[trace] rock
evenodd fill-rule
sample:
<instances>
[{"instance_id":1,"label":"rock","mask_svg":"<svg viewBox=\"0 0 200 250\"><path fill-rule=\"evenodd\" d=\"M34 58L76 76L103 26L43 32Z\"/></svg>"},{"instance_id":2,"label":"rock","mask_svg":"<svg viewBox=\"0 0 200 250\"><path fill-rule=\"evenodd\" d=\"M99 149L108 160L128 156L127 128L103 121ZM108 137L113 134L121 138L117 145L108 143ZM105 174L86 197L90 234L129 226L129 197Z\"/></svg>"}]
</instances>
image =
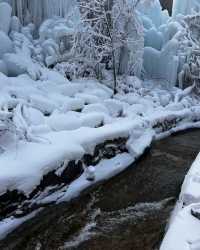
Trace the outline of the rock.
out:
<instances>
[{"instance_id":1,"label":"rock","mask_svg":"<svg viewBox=\"0 0 200 250\"><path fill-rule=\"evenodd\" d=\"M84 170L83 169L83 165L81 161L75 162L77 161L70 161L67 166L62 173L61 176L62 179L65 184L69 184L73 181L77 179L79 177L80 177Z\"/></svg>"},{"instance_id":2,"label":"rock","mask_svg":"<svg viewBox=\"0 0 200 250\"><path fill-rule=\"evenodd\" d=\"M7 66L8 70L8 75L12 77L15 77L19 75L27 73L27 69L26 65L27 66L22 60L20 62L20 56L16 55L18 54L10 53L6 53L3 58L3 59Z\"/></svg>"},{"instance_id":3,"label":"rock","mask_svg":"<svg viewBox=\"0 0 200 250\"><path fill-rule=\"evenodd\" d=\"M196 218L199 220L200 220L200 207L196 208L198 207L195 207L191 209L191 214Z\"/></svg>"},{"instance_id":4,"label":"rock","mask_svg":"<svg viewBox=\"0 0 200 250\"><path fill-rule=\"evenodd\" d=\"M9 30L10 30L10 26L11 18L12 10L11 6L7 3L3 2L4 3L0 3L0 30L4 32L6 33L4 34L8 34Z\"/></svg>"},{"instance_id":5,"label":"rock","mask_svg":"<svg viewBox=\"0 0 200 250\"><path fill-rule=\"evenodd\" d=\"M171 16L172 10L172 8L173 0L160 0L161 6L162 4L163 9L167 9L169 12Z\"/></svg>"}]
</instances>

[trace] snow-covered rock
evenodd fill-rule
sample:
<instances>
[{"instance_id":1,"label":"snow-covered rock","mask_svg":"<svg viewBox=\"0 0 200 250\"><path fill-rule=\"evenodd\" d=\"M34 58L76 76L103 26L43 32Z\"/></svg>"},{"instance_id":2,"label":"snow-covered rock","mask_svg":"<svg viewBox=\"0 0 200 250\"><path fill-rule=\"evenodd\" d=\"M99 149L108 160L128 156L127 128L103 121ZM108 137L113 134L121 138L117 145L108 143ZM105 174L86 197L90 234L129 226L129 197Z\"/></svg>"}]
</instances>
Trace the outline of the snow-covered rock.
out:
<instances>
[{"instance_id":1,"label":"snow-covered rock","mask_svg":"<svg viewBox=\"0 0 200 250\"><path fill-rule=\"evenodd\" d=\"M39 110L44 114L51 114L57 106L56 103L44 96L40 96L35 94L33 95L31 95L29 101L32 106L33 107Z\"/></svg>"},{"instance_id":2,"label":"snow-covered rock","mask_svg":"<svg viewBox=\"0 0 200 250\"><path fill-rule=\"evenodd\" d=\"M37 109L35 109L31 107L25 107L23 111L24 112L24 116L27 121L28 125L30 125L37 126L45 123L44 115Z\"/></svg>"},{"instance_id":3,"label":"snow-covered rock","mask_svg":"<svg viewBox=\"0 0 200 250\"><path fill-rule=\"evenodd\" d=\"M103 125L104 121L104 115L98 112L90 112L92 113L84 114L83 114L81 118L81 122L83 127L90 127L94 128L99 126L102 125Z\"/></svg>"},{"instance_id":4,"label":"snow-covered rock","mask_svg":"<svg viewBox=\"0 0 200 250\"><path fill-rule=\"evenodd\" d=\"M123 111L123 105L120 101L116 100L108 99L109 100L105 100L104 103L104 104L109 111L110 115L114 117L118 117L118 116L122 115Z\"/></svg>"},{"instance_id":5,"label":"snow-covered rock","mask_svg":"<svg viewBox=\"0 0 200 250\"><path fill-rule=\"evenodd\" d=\"M105 105L99 103L97 104L90 104L84 107L83 112L84 113L96 112L103 113L108 115L109 113L109 111Z\"/></svg>"},{"instance_id":6,"label":"snow-covered rock","mask_svg":"<svg viewBox=\"0 0 200 250\"><path fill-rule=\"evenodd\" d=\"M77 129L81 127L81 122L80 118L75 115L71 114L73 113L65 114L53 113L50 117L46 119L46 122L53 131L73 130Z\"/></svg>"}]
</instances>

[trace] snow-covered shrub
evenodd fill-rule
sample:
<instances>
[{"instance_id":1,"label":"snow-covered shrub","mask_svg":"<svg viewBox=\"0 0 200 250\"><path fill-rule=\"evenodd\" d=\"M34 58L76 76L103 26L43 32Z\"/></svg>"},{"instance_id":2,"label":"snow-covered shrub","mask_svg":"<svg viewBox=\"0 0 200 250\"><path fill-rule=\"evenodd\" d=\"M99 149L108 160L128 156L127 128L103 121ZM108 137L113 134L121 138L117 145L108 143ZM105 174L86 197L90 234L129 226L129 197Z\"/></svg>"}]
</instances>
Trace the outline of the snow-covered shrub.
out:
<instances>
[{"instance_id":1,"label":"snow-covered shrub","mask_svg":"<svg viewBox=\"0 0 200 250\"><path fill-rule=\"evenodd\" d=\"M70 58L65 65L67 71L70 71L70 66L76 73L77 69L82 76L85 74L94 75L99 79L106 75L102 72L106 69L113 71L114 90L116 91L117 79L116 80L118 74L123 75L140 75L142 65L143 49L143 32L142 27L137 17L135 10L135 2L131 3L125 0L112 3L106 0L102 1L93 1L80 1L81 23L77 28L74 39L74 46L71 51L73 51L74 59L70 65Z\"/></svg>"},{"instance_id":2,"label":"snow-covered shrub","mask_svg":"<svg viewBox=\"0 0 200 250\"><path fill-rule=\"evenodd\" d=\"M188 16L183 19L183 23L185 30L186 31L181 34L180 35L180 41L182 57L183 61L181 71L179 74L179 86L183 88L185 88L194 84L195 84L195 89L196 93L200 94L200 39L200 15L198 14L193 16Z\"/></svg>"},{"instance_id":3,"label":"snow-covered shrub","mask_svg":"<svg viewBox=\"0 0 200 250\"><path fill-rule=\"evenodd\" d=\"M143 87L142 84L142 79L141 81L138 77L134 76L127 76L126 78L122 77L118 77L118 91L119 93L123 93L127 94L128 93L135 92Z\"/></svg>"},{"instance_id":4,"label":"snow-covered shrub","mask_svg":"<svg viewBox=\"0 0 200 250\"><path fill-rule=\"evenodd\" d=\"M51 116L46 119L47 123L53 131L71 130L73 130L77 129L81 127L81 121L79 117L74 113L70 113L64 114L56 112L54 112Z\"/></svg>"}]
</instances>

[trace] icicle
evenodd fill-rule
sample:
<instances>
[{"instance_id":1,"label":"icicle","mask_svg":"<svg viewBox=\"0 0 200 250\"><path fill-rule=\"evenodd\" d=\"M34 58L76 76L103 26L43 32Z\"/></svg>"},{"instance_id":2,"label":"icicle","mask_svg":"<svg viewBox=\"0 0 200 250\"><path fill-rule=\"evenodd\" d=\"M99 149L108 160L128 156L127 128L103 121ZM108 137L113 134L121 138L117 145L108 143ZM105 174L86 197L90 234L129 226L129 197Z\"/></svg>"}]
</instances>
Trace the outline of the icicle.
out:
<instances>
[{"instance_id":1,"label":"icicle","mask_svg":"<svg viewBox=\"0 0 200 250\"><path fill-rule=\"evenodd\" d=\"M37 26L39 26L43 20L56 16L65 17L69 14L70 10L76 5L76 0L0 0L0 2L3 1L7 2L12 6L13 10L13 14L17 16L23 24L27 24L29 18L26 17L30 16L31 17L31 21Z\"/></svg>"}]
</instances>

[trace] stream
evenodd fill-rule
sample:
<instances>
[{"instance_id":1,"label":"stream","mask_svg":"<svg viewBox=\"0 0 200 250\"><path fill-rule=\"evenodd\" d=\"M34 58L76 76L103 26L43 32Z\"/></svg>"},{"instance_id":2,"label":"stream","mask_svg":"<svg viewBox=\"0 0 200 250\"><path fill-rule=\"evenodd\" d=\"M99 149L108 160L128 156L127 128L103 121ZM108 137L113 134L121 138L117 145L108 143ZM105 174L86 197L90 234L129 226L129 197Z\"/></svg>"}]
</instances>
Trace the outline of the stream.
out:
<instances>
[{"instance_id":1,"label":"stream","mask_svg":"<svg viewBox=\"0 0 200 250\"><path fill-rule=\"evenodd\" d=\"M192 163L200 150L200 130L191 130L173 135L167 138L153 143L151 149L147 152L134 164L121 174L107 181L103 184L83 192L80 197L70 202L52 206L45 209L34 218L26 222L7 237L4 241L0 242L0 250L63 250L67 249L88 250L158 250L175 203L178 198L184 178Z\"/></svg>"}]
</instances>

